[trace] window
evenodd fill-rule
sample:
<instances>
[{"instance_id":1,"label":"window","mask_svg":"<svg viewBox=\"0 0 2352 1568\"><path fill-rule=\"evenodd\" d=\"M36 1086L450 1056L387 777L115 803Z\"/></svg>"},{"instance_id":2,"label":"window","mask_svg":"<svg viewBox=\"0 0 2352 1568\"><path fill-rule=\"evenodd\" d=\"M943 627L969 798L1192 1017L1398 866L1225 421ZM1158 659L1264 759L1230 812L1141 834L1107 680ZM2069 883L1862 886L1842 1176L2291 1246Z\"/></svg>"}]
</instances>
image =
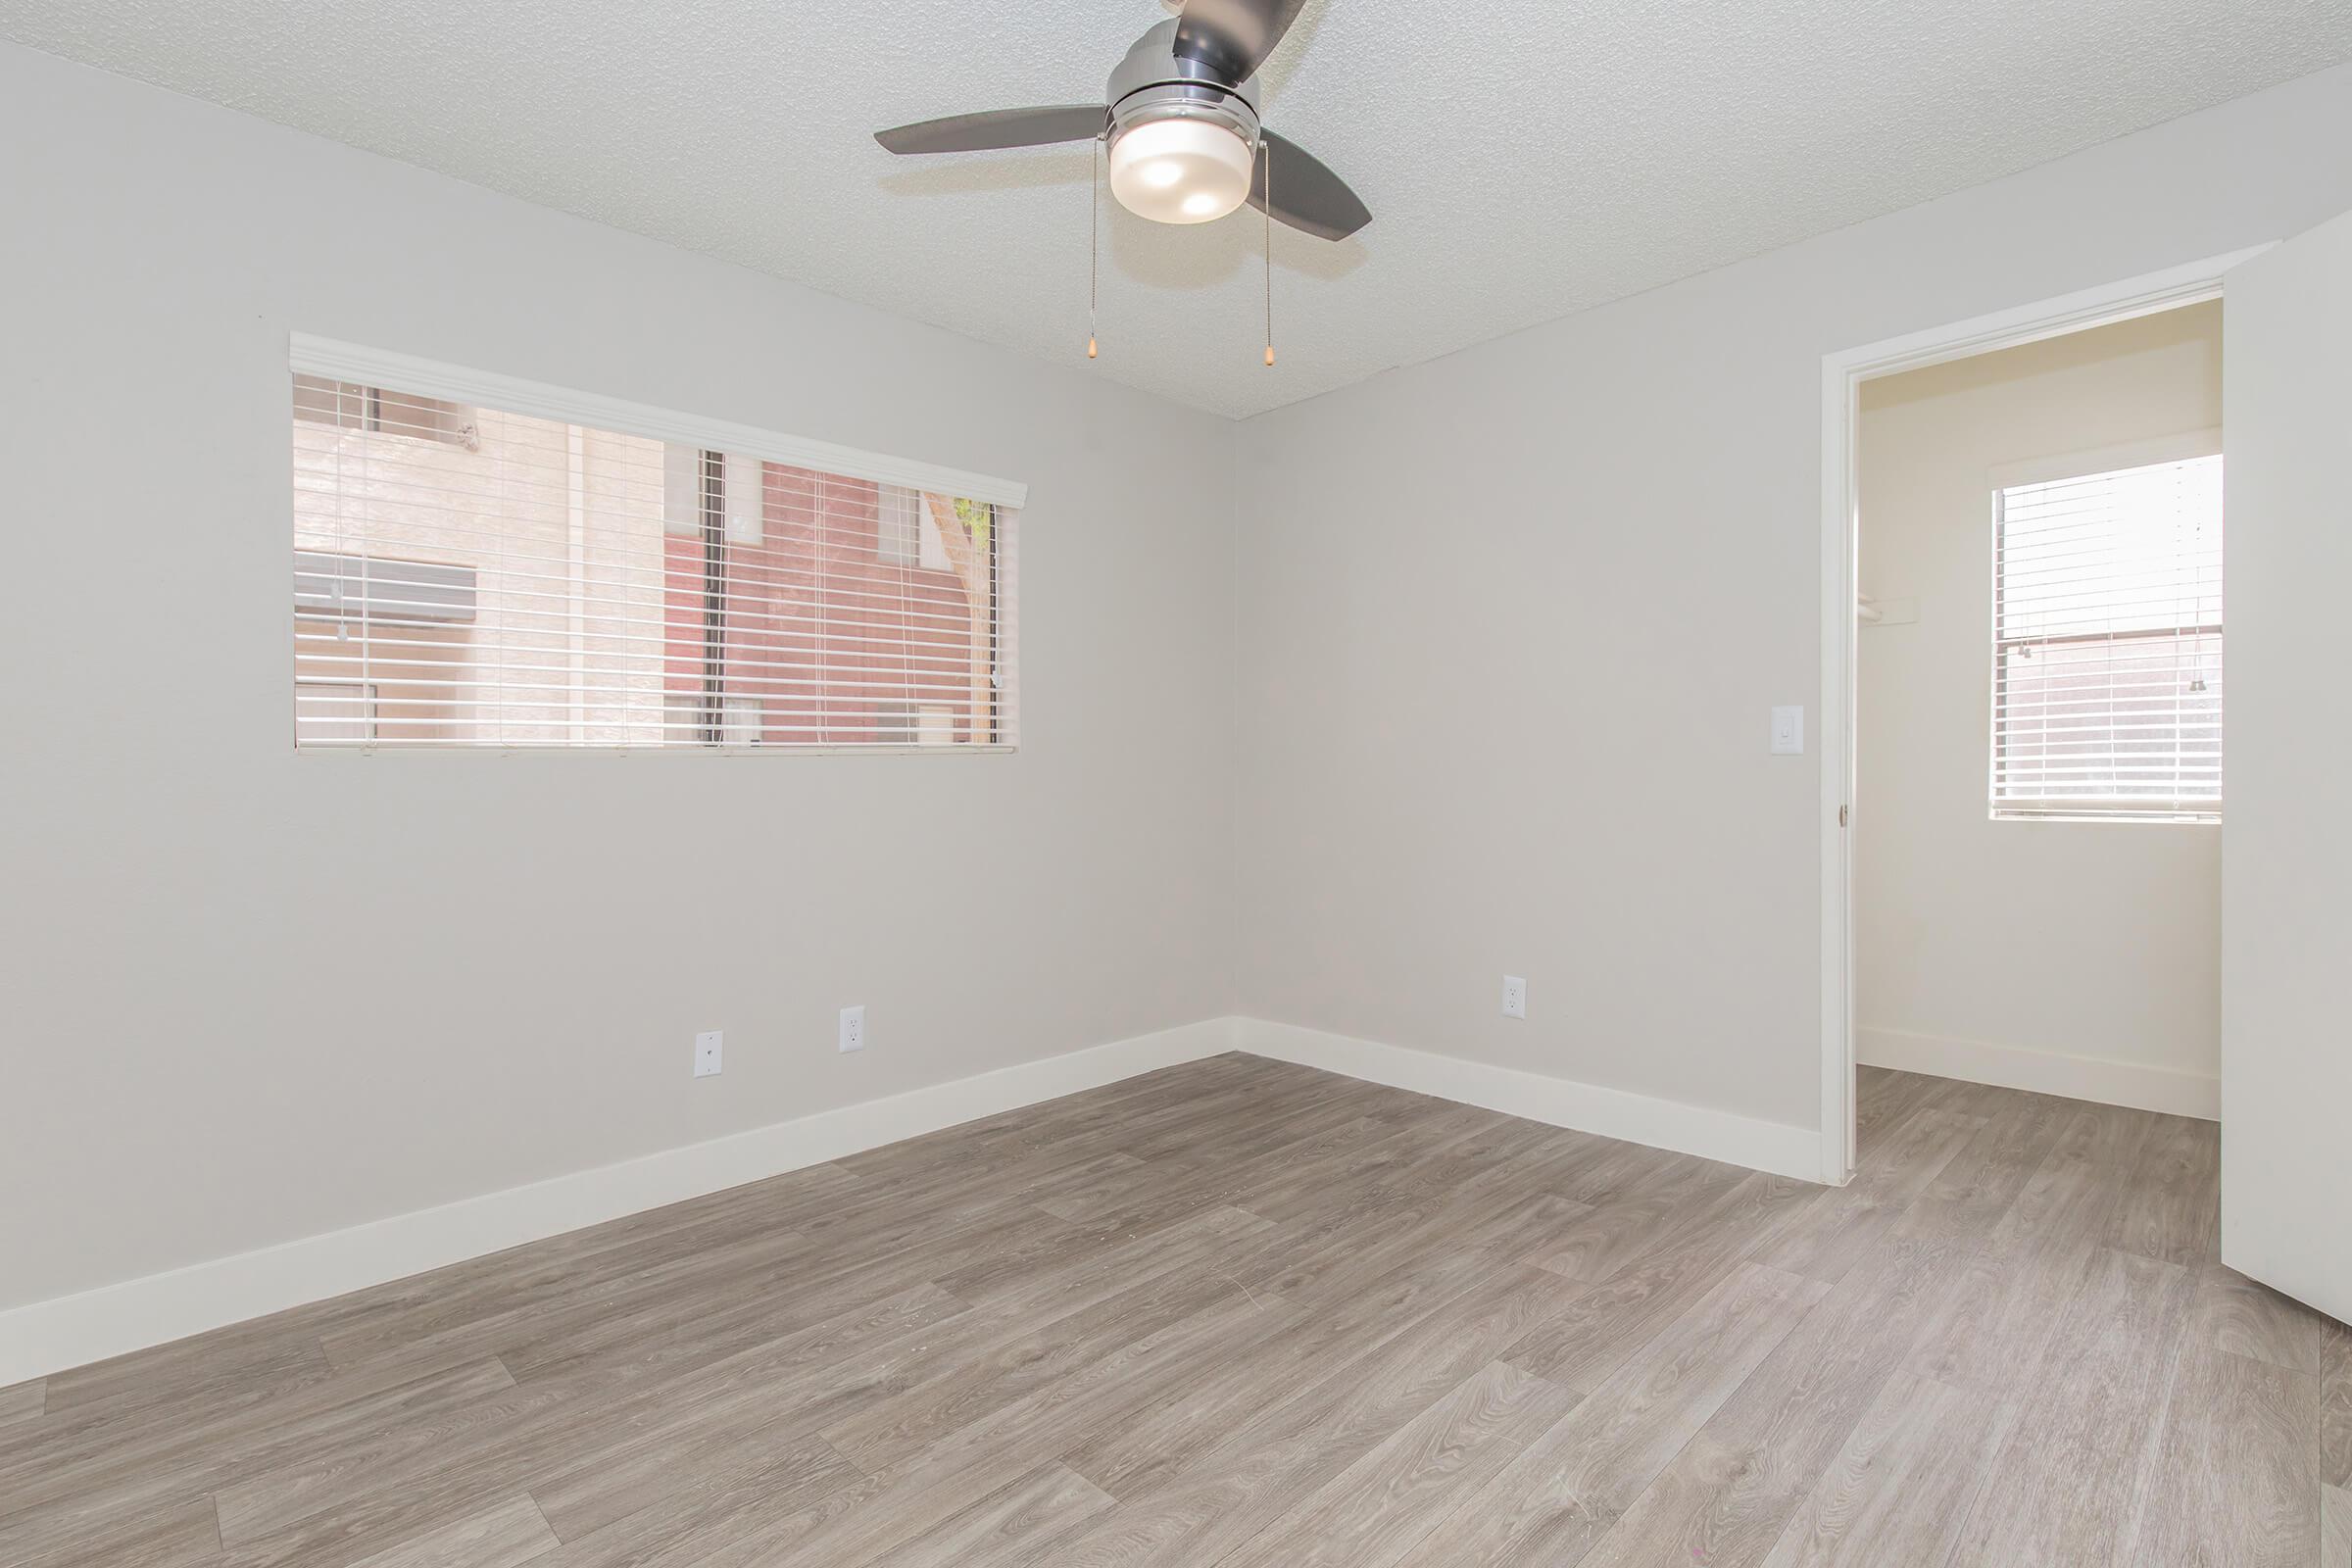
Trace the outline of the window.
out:
<instances>
[{"instance_id":1,"label":"window","mask_svg":"<svg viewBox=\"0 0 2352 1568\"><path fill-rule=\"evenodd\" d=\"M358 683L298 679L296 687L296 743L365 743L375 738L375 693L373 687Z\"/></svg>"},{"instance_id":2,"label":"window","mask_svg":"<svg viewBox=\"0 0 2352 1568\"><path fill-rule=\"evenodd\" d=\"M707 698L700 693L665 693L664 698L664 739L672 746L693 746L714 744L710 732L711 720ZM759 698L723 695L718 699L716 744L729 747L761 745L764 741L764 710Z\"/></svg>"},{"instance_id":3,"label":"window","mask_svg":"<svg viewBox=\"0 0 2352 1568\"><path fill-rule=\"evenodd\" d=\"M876 536L876 556L878 561L893 565L914 565L920 560L922 540L922 506L920 496L906 487L883 486L879 495Z\"/></svg>"},{"instance_id":4,"label":"window","mask_svg":"<svg viewBox=\"0 0 2352 1568\"><path fill-rule=\"evenodd\" d=\"M887 564L919 567L925 570L951 570L954 564L945 544L942 523L921 492L905 487L886 485L881 488L881 502L877 524L876 558Z\"/></svg>"},{"instance_id":5,"label":"window","mask_svg":"<svg viewBox=\"0 0 2352 1568\"><path fill-rule=\"evenodd\" d=\"M2222 796L2223 523L2222 458L2207 456L2001 487L1994 494L1994 623L1990 809L1995 818L2074 818L2157 821L2219 821Z\"/></svg>"},{"instance_id":6,"label":"window","mask_svg":"<svg viewBox=\"0 0 2352 1568\"><path fill-rule=\"evenodd\" d=\"M720 704L720 743L729 746L757 745L762 743L764 726L763 705L758 697L722 696Z\"/></svg>"},{"instance_id":7,"label":"window","mask_svg":"<svg viewBox=\"0 0 2352 1568\"><path fill-rule=\"evenodd\" d=\"M1010 747L1015 737L1010 666L1012 506L887 478L922 466L716 426L706 444L674 438L684 418L613 403L611 420L575 422L601 401L517 384L516 403L574 414L574 420L505 410L492 397L448 400L444 383L414 390L321 374L296 374L292 427L296 743L302 749L433 747ZM465 440L444 428L462 415Z\"/></svg>"},{"instance_id":8,"label":"window","mask_svg":"<svg viewBox=\"0 0 2352 1568\"><path fill-rule=\"evenodd\" d=\"M294 378L295 418L340 427L477 449L479 437L472 411L459 404L299 373Z\"/></svg>"},{"instance_id":9,"label":"window","mask_svg":"<svg viewBox=\"0 0 2352 1568\"><path fill-rule=\"evenodd\" d=\"M762 541L764 524L761 466L757 459L708 452L690 445L667 443L663 451L663 529L669 535L700 536L711 509L724 518L725 540L731 544L758 544Z\"/></svg>"},{"instance_id":10,"label":"window","mask_svg":"<svg viewBox=\"0 0 2352 1568\"><path fill-rule=\"evenodd\" d=\"M875 723L878 732L892 744L931 747L955 744L956 709L949 705L883 702L875 705Z\"/></svg>"},{"instance_id":11,"label":"window","mask_svg":"<svg viewBox=\"0 0 2352 1568\"><path fill-rule=\"evenodd\" d=\"M339 619L366 614L387 622L416 623L469 621L474 618L475 573L471 567L418 562L369 558L298 549L295 553L295 601L297 615Z\"/></svg>"}]
</instances>

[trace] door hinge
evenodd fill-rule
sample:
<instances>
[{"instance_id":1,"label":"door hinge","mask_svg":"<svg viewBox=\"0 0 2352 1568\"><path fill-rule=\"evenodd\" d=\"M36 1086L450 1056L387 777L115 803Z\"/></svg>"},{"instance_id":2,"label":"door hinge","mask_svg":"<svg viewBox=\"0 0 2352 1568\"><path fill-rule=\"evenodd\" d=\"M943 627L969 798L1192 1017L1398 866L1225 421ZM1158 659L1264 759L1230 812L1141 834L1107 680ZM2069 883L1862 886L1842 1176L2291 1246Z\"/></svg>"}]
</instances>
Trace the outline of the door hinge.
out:
<instances>
[{"instance_id":1,"label":"door hinge","mask_svg":"<svg viewBox=\"0 0 2352 1568\"><path fill-rule=\"evenodd\" d=\"M1838 825L1842 828L1848 825L1849 806L1841 804L1838 813Z\"/></svg>"}]
</instances>

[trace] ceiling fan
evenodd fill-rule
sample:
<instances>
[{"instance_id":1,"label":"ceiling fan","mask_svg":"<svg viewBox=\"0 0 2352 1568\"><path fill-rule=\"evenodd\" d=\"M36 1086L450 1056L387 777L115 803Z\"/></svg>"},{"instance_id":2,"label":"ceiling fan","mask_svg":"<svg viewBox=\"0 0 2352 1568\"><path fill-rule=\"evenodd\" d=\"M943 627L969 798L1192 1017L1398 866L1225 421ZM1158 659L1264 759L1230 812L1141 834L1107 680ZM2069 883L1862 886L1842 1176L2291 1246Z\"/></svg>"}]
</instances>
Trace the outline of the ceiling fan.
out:
<instances>
[{"instance_id":1,"label":"ceiling fan","mask_svg":"<svg viewBox=\"0 0 2352 1568\"><path fill-rule=\"evenodd\" d=\"M1370 212L1344 180L1306 151L1261 126L1255 74L1299 13L1305 0L1161 0L1176 15L1145 31L1110 74L1103 103L991 111L921 122L876 132L876 140L891 153L906 155L1013 148L1099 139L1107 140L1110 189L1122 205L1145 219L1171 223L1202 223L1228 215L1246 202L1279 221L1328 240L1342 240L1370 222Z\"/></svg>"}]
</instances>

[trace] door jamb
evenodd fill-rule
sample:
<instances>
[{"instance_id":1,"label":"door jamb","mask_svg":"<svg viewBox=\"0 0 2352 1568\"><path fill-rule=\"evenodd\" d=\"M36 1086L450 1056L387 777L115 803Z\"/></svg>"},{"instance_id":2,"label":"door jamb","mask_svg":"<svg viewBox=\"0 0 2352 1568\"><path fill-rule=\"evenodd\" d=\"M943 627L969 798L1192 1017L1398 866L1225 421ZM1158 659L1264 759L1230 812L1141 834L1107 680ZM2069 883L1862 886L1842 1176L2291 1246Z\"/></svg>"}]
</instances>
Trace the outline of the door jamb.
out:
<instances>
[{"instance_id":1,"label":"door jamb","mask_svg":"<svg viewBox=\"0 0 2352 1568\"><path fill-rule=\"evenodd\" d=\"M1851 1178L1855 1160L1850 820L1853 793L1857 545L1855 445L1859 385L1864 380L2018 346L2218 298L2227 270L2272 248L2273 241L2089 289L1829 354L1823 360L1821 589L1821 838L1822 1180L1839 1186Z\"/></svg>"}]
</instances>

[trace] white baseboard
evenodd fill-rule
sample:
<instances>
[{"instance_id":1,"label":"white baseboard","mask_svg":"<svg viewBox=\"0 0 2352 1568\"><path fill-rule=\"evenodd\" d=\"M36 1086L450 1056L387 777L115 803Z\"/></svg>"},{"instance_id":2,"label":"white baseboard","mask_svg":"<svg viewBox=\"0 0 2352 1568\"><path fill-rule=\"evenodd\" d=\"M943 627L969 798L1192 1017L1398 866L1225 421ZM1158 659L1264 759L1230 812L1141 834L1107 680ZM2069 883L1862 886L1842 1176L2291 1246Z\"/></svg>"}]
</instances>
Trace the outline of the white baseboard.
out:
<instances>
[{"instance_id":1,"label":"white baseboard","mask_svg":"<svg viewBox=\"0 0 2352 1568\"><path fill-rule=\"evenodd\" d=\"M995 1071L80 1293L0 1311L0 1388L89 1363L1155 1070L1236 1050L1588 1132L1810 1180L1821 1177L1820 1138L1814 1131L1621 1091L1262 1020L1228 1017L1204 1021Z\"/></svg>"},{"instance_id":2,"label":"white baseboard","mask_svg":"<svg viewBox=\"0 0 2352 1568\"><path fill-rule=\"evenodd\" d=\"M2220 1118L2220 1082L2216 1076L2127 1062L1894 1030L1856 1028L1855 1045L1857 1063L2215 1121Z\"/></svg>"},{"instance_id":3,"label":"white baseboard","mask_svg":"<svg viewBox=\"0 0 2352 1568\"><path fill-rule=\"evenodd\" d=\"M1818 1131L1623 1091L1270 1021L1236 1019L1238 1048L1250 1053L1564 1127L1819 1183L1825 1170Z\"/></svg>"},{"instance_id":4,"label":"white baseboard","mask_svg":"<svg viewBox=\"0 0 2352 1568\"><path fill-rule=\"evenodd\" d=\"M43 1301L0 1311L0 1388L634 1213L1234 1049L1232 1019L1213 1019L1002 1069L712 1140Z\"/></svg>"}]
</instances>

